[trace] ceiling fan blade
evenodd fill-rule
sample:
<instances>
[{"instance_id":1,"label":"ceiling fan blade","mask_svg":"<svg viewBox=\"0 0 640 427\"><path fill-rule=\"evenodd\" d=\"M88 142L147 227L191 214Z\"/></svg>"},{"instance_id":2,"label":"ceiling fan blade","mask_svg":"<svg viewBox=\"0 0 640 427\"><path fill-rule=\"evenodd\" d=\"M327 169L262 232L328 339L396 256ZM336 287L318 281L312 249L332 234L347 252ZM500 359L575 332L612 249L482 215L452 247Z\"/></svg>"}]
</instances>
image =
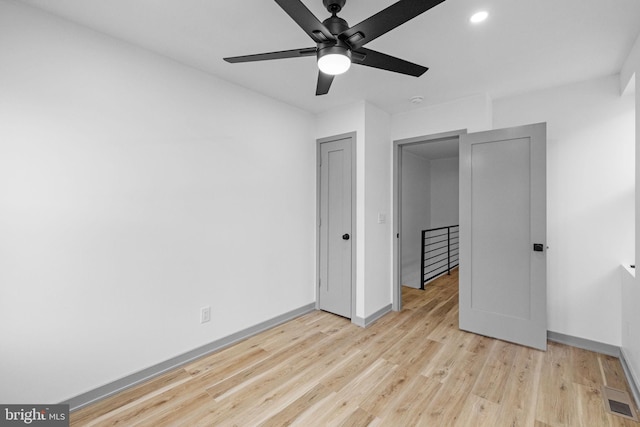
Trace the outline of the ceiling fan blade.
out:
<instances>
[{"instance_id":1,"label":"ceiling fan blade","mask_svg":"<svg viewBox=\"0 0 640 427\"><path fill-rule=\"evenodd\" d=\"M311 48L306 48L272 52L266 53L248 55L232 57L222 58L229 63L236 63L268 60L292 58L310 56L315 56L317 51L316 47Z\"/></svg>"},{"instance_id":2,"label":"ceiling fan blade","mask_svg":"<svg viewBox=\"0 0 640 427\"><path fill-rule=\"evenodd\" d=\"M316 95L324 95L328 93L331 85L335 75L329 75L319 71L318 74L318 79L317 84Z\"/></svg>"},{"instance_id":3,"label":"ceiling fan blade","mask_svg":"<svg viewBox=\"0 0 640 427\"><path fill-rule=\"evenodd\" d=\"M443 2L444 0L401 0L354 26L340 34L339 37L347 42L354 49L358 49L376 38L397 27Z\"/></svg>"},{"instance_id":4,"label":"ceiling fan blade","mask_svg":"<svg viewBox=\"0 0 640 427\"><path fill-rule=\"evenodd\" d=\"M320 43L335 39L335 37L300 0L275 0L280 6L315 42Z\"/></svg>"},{"instance_id":5,"label":"ceiling fan blade","mask_svg":"<svg viewBox=\"0 0 640 427\"><path fill-rule=\"evenodd\" d=\"M361 48L353 52L357 54L352 56L352 62L358 64L394 72L418 77L425 73L428 69L428 68L399 58L365 48Z\"/></svg>"}]
</instances>

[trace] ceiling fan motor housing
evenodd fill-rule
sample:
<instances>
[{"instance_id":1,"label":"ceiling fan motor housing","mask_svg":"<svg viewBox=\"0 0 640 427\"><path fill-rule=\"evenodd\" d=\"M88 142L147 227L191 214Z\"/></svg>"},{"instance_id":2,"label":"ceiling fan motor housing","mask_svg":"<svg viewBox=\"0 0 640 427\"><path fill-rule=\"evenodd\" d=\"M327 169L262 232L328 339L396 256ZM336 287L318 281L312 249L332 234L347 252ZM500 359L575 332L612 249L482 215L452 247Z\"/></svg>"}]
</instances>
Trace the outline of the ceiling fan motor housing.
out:
<instances>
[{"instance_id":1,"label":"ceiling fan motor housing","mask_svg":"<svg viewBox=\"0 0 640 427\"><path fill-rule=\"evenodd\" d=\"M349 29L348 23L343 19L334 15L323 21L323 25L334 35L336 36Z\"/></svg>"},{"instance_id":2,"label":"ceiling fan motor housing","mask_svg":"<svg viewBox=\"0 0 640 427\"><path fill-rule=\"evenodd\" d=\"M342 41L338 40L337 42L319 43L317 50L317 57L319 58L325 55L332 54L338 54L346 56L350 59L352 58L352 54L350 49L348 45Z\"/></svg>"}]
</instances>

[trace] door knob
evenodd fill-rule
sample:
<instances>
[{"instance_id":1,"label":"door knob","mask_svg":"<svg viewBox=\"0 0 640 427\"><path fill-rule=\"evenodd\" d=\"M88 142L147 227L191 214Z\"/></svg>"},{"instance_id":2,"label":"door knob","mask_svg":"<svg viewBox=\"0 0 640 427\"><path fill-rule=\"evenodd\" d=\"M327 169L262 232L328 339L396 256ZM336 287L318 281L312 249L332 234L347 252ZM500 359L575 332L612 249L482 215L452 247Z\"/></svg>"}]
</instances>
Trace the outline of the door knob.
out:
<instances>
[{"instance_id":1,"label":"door knob","mask_svg":"<svg viewBox=\"0 0 640 427\"><path fill-rule=\"evenodd\" d=\"M350 239L350 235L345 233L342 237L343 240L348 240Z\"/></svg>"}]
</instances>

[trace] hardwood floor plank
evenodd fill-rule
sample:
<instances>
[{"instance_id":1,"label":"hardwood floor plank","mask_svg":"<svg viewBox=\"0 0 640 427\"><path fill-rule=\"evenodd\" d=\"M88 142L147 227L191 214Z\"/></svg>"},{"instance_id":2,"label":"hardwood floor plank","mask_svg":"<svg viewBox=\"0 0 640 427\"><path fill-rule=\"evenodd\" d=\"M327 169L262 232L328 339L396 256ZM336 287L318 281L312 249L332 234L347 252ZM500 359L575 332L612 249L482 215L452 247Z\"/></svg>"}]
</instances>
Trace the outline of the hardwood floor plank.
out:
<instances>
[{"instance_id":1,"label":"hardwood floor plank","mask_svg":"<svg viewBox=\"0 0 640 427\"><path fill-rule=\"evenodd\" d=\"M275 367L284 363L289 363L292 355L296 355L300 352L309 351L309 347L322 345L322 339L327 337L320 333L316 333L291 346L286 348L273 354L256 364L233 375L228 376L221 381L206 389L211 396L216 398L238 388L248 387Z\"/></svg>"},{"instance_id":2,"label":"hardwood floor plank","mask_svg":"<svg viewBox=\"0 0 640 427\"><path fill-rule=\"evenodd\" d=\"M99 417L85 424L79 424L94 427L118 425L128 426L136 425L154 425L150 420L155 416L164 414L175 409L179 409L184 403L202 394L189 380L178 385L170 387L162 392L140 401L135 404L130 404Z\"/></svg>"},{"instance_id":3,"label":"hardwood floor plank","mask_svg":"<svg viewBox=\"0 0 640 427\"><path fill-rule=\"evenodd\" d=\"M471 340L467 348L467 351L475 353L487 351L485 350L490 347L495 340L484 336L478 335L474 335Z\"/></svg>"},{"instance_id":4,"label":"hardwood floor plank","mask_svg":"<svg viewBox=\"0 0 640 427\"><path fill-rule=\"evenodd\" d=\"M294 425L310 426L315 425L323 426L328 425L340 425L355 411L359 408L360 403L365 399L370 390L375 390L385 377L392 375L397 366L390 363L382 359L378 359L359 372L359 374L346 384L338 391L331 395L294 423Z\"/></svg>"},{"instance_id":5,"label":"hardwood floor plank","mask_svg":"<svg viewBox=\"0 0 640 427\"><path fill-rule=\"evenodd\" d=\"M430 346L434 341L427 339L427 332L418 328L406 333L400 338L390 347L386 351L381 354L381 357L395 364L405 364L412 365L411 361L414 359L419 357L420 353Z\"/></svg>"},{"instance_id":6,"label":"hardwood floor plank","mask_svg":"<svg viewBox=\"0 0 640 427\"><path fill-rule=\"evenodd\" d=\"M594 386L598 384L602 384L603 380L600 361L597 353L577 348L571 348L571 361L573 378L572 379L574 383L581 384L585 386Z\"/></svg>"},{"instance_id":7,"label":"hardwood floor plank","mask_svg":"<svg viewBox=\"0 0 640 427\"><path fill-rule=\"evenodd\" d=\"M258 424L261 427L273 427L288 426L292 424L294 420L298 418L302 413L332 393L327 387L321 384L318 384L314 387L305 393L282 410L272 415L262 422Z\"/></svg>"},{"instance_id":8,"label":"hardwood floor plank","mask_svg":"<svg viewBox=\"0 0 640 427\"><path fill-rule=\"evenodd\" d=\"M577 416L576 393L572 382L571 351L570 347L555 343L549 343L546 356L543 365L543 373L538 390L536 420L553 426L560 425L567 426L579 425L579 421Z\"/></svg>"},{"instance_id":9,"label":"hardwood floor plank","mask_svg":"<svg viewBox=\"0 0 640 427\"><path fill-rule=\"evenodd\" d=\"M249 397L252 403L250 408L242 412L241 416L232 418L240 425L258 425L273 415L282 411L309 391L319 388L327 388L317 382L322 379L322 375L329 375L334 371L347 364L360 352L356 349L346 349L345 354L338 354L330 349L322 348L323 355L319 357L313 357L313 363L304 365L294 369L295 374L288 378L280 372L274 373L278 377L286 379L278 385L272 382L272 390L265 392L250 390L254 398ZM239 397L241 401L247 398Z\"/></svg>"},{"instance_id":10,"label":"hardwood floor plank","mask_svg":"<svg viewBox=\"0 0 640 427\"><path fill-rule=\"evenodd\" d=\"M450 375L443 379L436 377L431 380L440 379L443 384L443 386L436 395L434 400L429 403L427 410L427 423L430 425L451 425L458 421L466 400L476 383L480 373L488 357L488 353L471 353L465 350L459 350L457 358L454 364L455 368L450 371Z\"/></svg>"},{"instance_id":11,"label":"hardwood floor plank","mask_svg":"<svg viewBox=\"0 0 640 427\"><path fill-rule=\"evenodd\" d=\"M236 362L238 358L243 358L250 354L258 352L265 354L267 353L261 348L260 349L259 343L254 340L245 340L213 353L213 357L210 355L202 357L195 361L184 366L183 369L192 375L195 375L203 373L207 371L219 369L225 364L232 362Z\"/></svg>"},{"instance_id":12,"label":"hardwood floor plank","mask_svg":"<svg viewBox=\"0 0 640 427\"><path fill-rule=\"evenodd\" d=\"M441 321L434 327L428 337L433 340L443 343L455 338L459 334L458 319L458 314L457 310L450 309L452 310L441 317ZM436 315L432 316L437 319Z\"/></svg>"},{"instance_id":13,"label":"hardwood floor plank","mask_svg":"<svg viewBox=\"0 0 640 427\"><path fill-rule=\"evenodd\" d=\"M458 365L465 363L465 358L477 355L487 355L491 349L487 348L482 352L471 352L467 350L473 340L473 335L461 331L456 337L443 344L443 348L425 368L420 373L426 377L431 378L443 382L452 374L458 370Z\"/></svg>"},{"instance_id":14,"label":"hardwood floor plank","mask_svg":"<svg viewBox=\"0 0 640 427\"><path fill-rule=\"evenodd\" d=\"M366 427L370 425L375 419L372 415L368 413L361 408L358 408L341 423L340 422L339 426L344 427Z\"/></svg>"},{"instance_id":15,"label":"hardwood floor plank","mask_svg":"<svg viewBox=\"0 0 640 427\"><path fill-rule=\"evenodd\" d=\"M350 383L362 373L362 371L376 361L376 357L371 354L373 353L361 351L354 359L352 362L324 378L321 382L323 384L330 389L338 392Z\"/></svg>"},{"instance_id":16,"label":"hardwood floor plank","mask_svg":"<svg viewBox=\"0 0 640 427\"><path fill-rule=\"evenodd\" d=\"M249 368L261 362L270 357L270 354L261 348L258 347L239 353L234 357L230 358L225 356L220 358L216 357L207 357L205 363L196 367L190 366L186 368L190 370L191 377L197 377L204 381L208 381L212 385L221 381L233 374Z\"/></svg>"},{"instance_id":17,"label":"hardwood floor plank","mask_svg":"<svg viewBox=\"0 0 640 427\"><path fill-rule=\"evenodd\" d=\"M402 298L403 308L407 310L413 310L422 305L421 297L422 291L418 289L407 286L402 286L401 290L402 292Z\"/></svg>"},{"instance_id":18,"label":"hardwood floor plank","mask_svg":"<svg viewBox=\"0 0 640 427\"><path fill-rule=\"evenodd\" d=\"M429 340L417 355L415 359L411 359L410 363L399 363L400 369L398 369L382 383L380 384L377 392L369 395L360 405L363 408L376 416L381 417L397 396L402 394L406 388L410 386L412 380L416 378L422 380L423 378L419 375L419 371L442 349L443 345Z\"/></svg>"},{"instance_id":19,"label":"hardwood floor plank","mask_svg":"<svg viewBox=\"0 0 640 427\"><path fill-rule=\"evenodd\" d=\"M201 418L212 411L215 406L213 399L205 392L182 402L178 406L167 407L164 411L160 411L149 417L144 419L137 423L131 425L131 427L152 425L159 427L165 427L181 425L193 425Z\"/></svg>"},{"instance_id":20,"label":"hardwood floor plank","mask_svg":"<svg viewBox=\"0 0 640 427\"><path fill-rule=\"evenodd\" d=\"M517 349L513 344L502 341L494 341L493 345L488 356L487 362L483 368L477 381L472 391L477 396L491 402L498 404L502 402L506 387L507 382L512 373Z\"/></svg>"},{"instance_id":21,"label":"hardwood floor plank","mask_svg":"<svg viewBox=\"0 0 640 427\"><path fill-rule=\"evenodd\" d=\"M117 398L108 398L94 404L73 412L70 415L70 425L85 425L91 421L128 405L132 405L136 402L141 402L147 396L174 384L179 383L190 378L189 374L184 369L178 369L166 373L135 387L128 389L117 394Z\"/></svg>"},{"instance_id":22,"label":"hardwood floor plank","mask_svg":"<svg viewBox=\"0 0 640 427\"><path fill-rule=\"evenodd\" d=\"M436 381L432 381L421 375L419 375L410 379L404 389L394 397L392 404L388 405L378 417L381 419L381 425L390 427L397 426L430 425L426 415L429 402L433 400L442 387L442 383Z\"/></svg>"},{"instance_id":23,"label":"hardwood floor plank","mask_svg":"<svg viewBox=\"0 0 640 427\"><path fill-rule=\"evenodd\" d=\"M320 329L323 323L313 322L308 325L303 329L298 322L294 321L277 326L275 331L273 330L266 331L263 339L259 339L255 336L248 339L251 343L254 343L264 350L271 352L275 352L280 351L283 347L295 344L295 342L304 340L310 336L318 336L317 334L321 333ZM334 321L336 316L333 318L322 318L326 321Z\"/></svg>"},{"instance_id":24,"label":"hardwood floor plank","mask_svg":"<svg viewBox=\"0 0 640 427\"><path fill-rule=\"evenodd\" d=\"M519 346L515 346L517 350L513 364L512 374L509 377L505 386L504 399L502 402L499 418L506 425L516 427L534 425L542 364L545 353L534 349Z\"/></svg>"},{"instance_id":25,"label":"hardwood floor plank","mask_svg":"<svg viewBox=\"0 0 640 427\"><path fill-rule=\"evenodd\" d=\"M454 425L457 427L494 427L501 424L499 423L500 405L476 395L472 394L465 401L459 416Z\"/></svg>"},{"instance_id":26,"label":"hardwood floor plank","mask_svg":"<svg viewBox=\"0 0 640 427\"><path fill-rule=\"evenodd\" d=\"M619 360L614 357L606 355L599 355L599 359L601 364L604 375L604 384L615 389L624 390L631 393L631 391L626 380L623 368Z\"/></svg>"}]
</instances>

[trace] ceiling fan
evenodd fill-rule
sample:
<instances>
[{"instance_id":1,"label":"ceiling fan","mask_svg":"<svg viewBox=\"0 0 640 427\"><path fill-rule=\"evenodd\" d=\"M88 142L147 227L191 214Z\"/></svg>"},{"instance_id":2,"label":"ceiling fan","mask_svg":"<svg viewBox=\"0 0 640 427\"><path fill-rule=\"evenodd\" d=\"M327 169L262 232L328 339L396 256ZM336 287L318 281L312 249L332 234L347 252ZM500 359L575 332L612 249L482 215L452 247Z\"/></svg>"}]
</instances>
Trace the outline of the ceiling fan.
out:
<instances>
[{"instance_id":1,"label":"ceiling fan","mask_svg":"<svg viewBox=\"0 0 640 427\"><path fill-rule=\"evenodd\" d=\"M332 15L321 23L316 17L300 0L274 0L316 43L316 47L305 48L225 58L228 63L248 62L311 56L317 56L319 71L316 91L316 95L323 95L328 93L335 75L346 72L353 63L418 77L428 70L429 68L362 47L367 43L441 3L446 0L401 0L350 28L345 20L337 16L345 4L347 0L323 0L323 4Z\"/></svg>"}]
</instances>

